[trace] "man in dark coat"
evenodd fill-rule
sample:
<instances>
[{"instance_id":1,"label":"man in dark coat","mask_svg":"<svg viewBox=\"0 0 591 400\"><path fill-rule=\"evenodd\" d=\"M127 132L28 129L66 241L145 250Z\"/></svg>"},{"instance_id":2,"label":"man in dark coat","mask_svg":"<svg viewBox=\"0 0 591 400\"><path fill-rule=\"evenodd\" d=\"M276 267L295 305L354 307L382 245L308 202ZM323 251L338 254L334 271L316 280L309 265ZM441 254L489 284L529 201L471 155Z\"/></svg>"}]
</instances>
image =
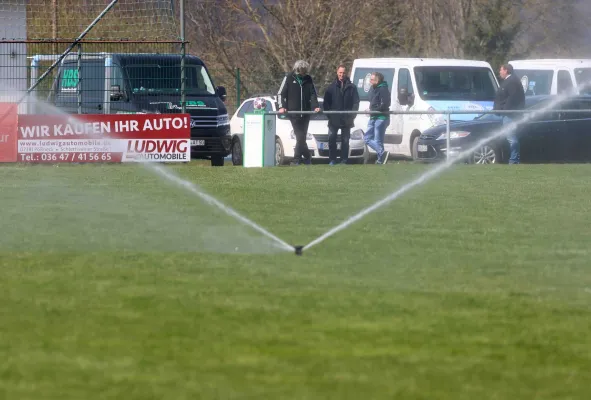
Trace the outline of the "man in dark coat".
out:
<instances>
[{"instance_id":1,"label":"man in dark coat","mask_svg":"<svg viewBox=\"0 0 591 400\"><path fill-rule=\"evenodd\" d=\"M328 87L324 95L324 111L358 111L359 105L359 97L356 86L352 84L350 80L346 75L346 67L340 64L337 69L337 77L333 83ZM345 164L348 162L349 150L349 142L351 129L354 125L356 114L328 114L329 146L329 153L330 165L335 165L337 161L337 139L338 131L341 130L341 163Z\"/></svg>"},{"instance_id":2,"label":"man in dark coat","mask_svg":"<svg viewBox=\"0 0 591 400\"><path fill-rule=\"evenodd\" d=\"M296 139L296 144L294 152L294 164L300 164L302 156L305 164L311 164L311 155L306 140L310 118L310 114L297 114L297 111L320 111L316 90L312 78L308 75L309 65L306 61L299 60L295 63L293 73L286 75L281 84L278 95L279 113L288 113Z\"/></svg>"},{"instance_id":3,"label":"man in dark coat","mask_svg":"<svg viewBox=\"0 0 591 400\"><path fill-rule=\"evenodd\" d=\"M494 110L523 110L525 107L525 93L519 77L513 74L513 67L510 63L500 66L499 73L502 80L495 99ZM509 164L520 164L520 146L516 131L515 129L507 134L507 138L510 148L510 153ZM504 128L513 121L515 117L511 114L502 114Z\"/></svg>"}]
</instances>

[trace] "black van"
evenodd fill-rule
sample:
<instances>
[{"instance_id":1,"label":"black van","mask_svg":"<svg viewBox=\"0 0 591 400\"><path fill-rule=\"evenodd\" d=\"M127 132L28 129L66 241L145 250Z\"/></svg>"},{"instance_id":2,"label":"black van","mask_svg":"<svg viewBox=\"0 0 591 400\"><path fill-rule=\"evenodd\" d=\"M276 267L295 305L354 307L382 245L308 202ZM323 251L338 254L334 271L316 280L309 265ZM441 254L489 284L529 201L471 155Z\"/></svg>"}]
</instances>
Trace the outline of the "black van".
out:
<instances>
[{"instance_id":1,"label":"black van","mask_svg":"<svg viewBox=\"0 0 591 400\"><path fill-rule=\"evenodd\" d=\"M128 54L96 53L94 54L70 55L61 62L52 92L54 105L69 113L97 114L148 113L181 113L181 54ZM227 110L223 101L226 97L226 90L222 87L215 87L204 62L195 56L185 55L185 88L186 112L191 115L191 158L210 159L212 166L223 166L225 157L231 152L230 122Z\"/></svg>"}]
</instances>

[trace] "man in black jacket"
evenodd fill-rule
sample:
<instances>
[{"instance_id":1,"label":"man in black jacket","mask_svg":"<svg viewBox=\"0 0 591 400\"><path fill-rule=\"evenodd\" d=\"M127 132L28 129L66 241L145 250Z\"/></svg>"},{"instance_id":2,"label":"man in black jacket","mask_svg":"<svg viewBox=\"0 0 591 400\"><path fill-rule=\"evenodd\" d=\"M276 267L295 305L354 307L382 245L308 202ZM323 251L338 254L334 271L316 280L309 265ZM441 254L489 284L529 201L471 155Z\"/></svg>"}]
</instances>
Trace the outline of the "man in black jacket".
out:
<instances>
[{"instance_id":1,"label":"man in black jacket","mask_svg":"<svg viewBox=\"0 0 591 400\"><path fill-rule=\"evenodd\" d=\"M311 162L311 155L306 140L310 118L310 114L297 114L297 111L320 111L316 90L312 78L308 75L309 65L306 61L299 60L294 64L293 73L285 76L279 90L278 97L279 113L288 113L296 139L296 144L294 152L294 163L299 165L303 156L304 163L309 165Z\"/></svg>"},{"instance_id":2,"label":"man in black jacket","mask_svg":"<svg viewBox=\"0 0 591 400\"><path fill-rule=\"evenodd\" d=\"M324 95L324 111L358 111L359 103L359 97L356 86L352 84L350 80L346 75L346 67L340 64L337 69L337 78L327 89ZM353 126L356 114L328 114L329 146L329 155L330 165L335 165L337 160L337 136L339 129L341 132L341 155L340 159L342 164L348 163L350 131Z\"/></svg>"},{"instance_id":3,"label":"man in black jacket","mask_svg":"<svg viewBox=\"0 0 591 400\"><path fill-rule=\"evenodd\" d=\"M384 80L384 75L378 72L373 72L370 78L371 88L369 94L369 109L366 111L377 111L382 112L377 114L371 114L367 130L364 135L364 140L366 144L376 152L378 158L376 164L386 164L389 153L384 150L384 138L386 129L390 123L390 116L389 112L391 101L391 94L388 88L388 84Z\"/></svg>"},{"instance_id":4,"label":"man in black jacket","mask_svg":"<svg viewBox=\"0 0 591 400\"><path fill-rule=\"evenodd\" d=\"M523 110L525 107L525 93L523 87L519 78L513 74L513 67L510 63L500 66L499 73L502 80L495 99L494 110ZM509 164L520 164L520 146L516 131L514 130L507 134L507 138L510 148L510 153ZM514 120L513 114L502 114L503 126L505 127Z\"/></svg>"}]
</instances>

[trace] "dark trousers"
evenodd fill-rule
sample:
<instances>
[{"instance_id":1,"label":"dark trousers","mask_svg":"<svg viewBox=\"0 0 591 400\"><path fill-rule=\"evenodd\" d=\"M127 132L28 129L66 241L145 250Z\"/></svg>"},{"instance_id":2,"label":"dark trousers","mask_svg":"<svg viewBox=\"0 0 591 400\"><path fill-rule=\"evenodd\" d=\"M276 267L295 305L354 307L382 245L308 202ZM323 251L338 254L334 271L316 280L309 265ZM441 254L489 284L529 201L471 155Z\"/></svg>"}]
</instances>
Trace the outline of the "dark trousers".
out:
<instances>
[{"instance_id":1,"label":"dark trousers","mask_svg":"<svg viewBox=\"0 0 591 400\"><path fill-rule=\"evenodd\" d=\"M328 140L329 146L329 160L336 162L338 153L337 148L337 135L340 128L341 131L341 155L340 160L345 163L348 161L349 149L349 144L351 128L342 128L334 126L329 124L329 136Z\"/></svg>"},{"instance_id":2,"label":"dark trousers","mask_svg":"<svg viewBox=\"0 0 591 400\"><path fill-rule=\"evenodd\" d=\"M307 161L311 159L310 151L307 145L306 140L310 118L309 116L305 116L301 117L292 118L291 122L295 137L296 137L296 145L294 151L294 160L299 161L303 157Z\"/></svg>"}]
</instances>

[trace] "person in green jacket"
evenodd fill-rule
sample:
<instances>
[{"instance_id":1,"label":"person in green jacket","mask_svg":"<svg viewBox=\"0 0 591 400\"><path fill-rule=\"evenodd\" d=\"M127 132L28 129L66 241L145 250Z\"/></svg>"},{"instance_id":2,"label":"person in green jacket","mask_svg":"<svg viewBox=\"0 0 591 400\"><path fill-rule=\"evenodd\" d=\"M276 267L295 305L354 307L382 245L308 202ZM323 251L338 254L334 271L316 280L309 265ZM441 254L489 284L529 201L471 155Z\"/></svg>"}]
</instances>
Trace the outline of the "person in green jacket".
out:
<instances>
[{"instance_id":1,"label":"person in green jacket","mask_svg":"<svg viewBox=\"0 0 591 400\"><path fill-rule=\"evenodd\" d=\"M386 164L389 153L384 148L384 138L386 129L390 123L390 114L388 113L391 102L391 95L386 81L385 83L383 74L377 72L373 72L370 79L371 87L369 94L369 109L365 111L379 111L379 114L371 114L367 129L364 135L364 140L367 145L375 151L378 157L376 164Z\"/></svg>"}]
</instances>

